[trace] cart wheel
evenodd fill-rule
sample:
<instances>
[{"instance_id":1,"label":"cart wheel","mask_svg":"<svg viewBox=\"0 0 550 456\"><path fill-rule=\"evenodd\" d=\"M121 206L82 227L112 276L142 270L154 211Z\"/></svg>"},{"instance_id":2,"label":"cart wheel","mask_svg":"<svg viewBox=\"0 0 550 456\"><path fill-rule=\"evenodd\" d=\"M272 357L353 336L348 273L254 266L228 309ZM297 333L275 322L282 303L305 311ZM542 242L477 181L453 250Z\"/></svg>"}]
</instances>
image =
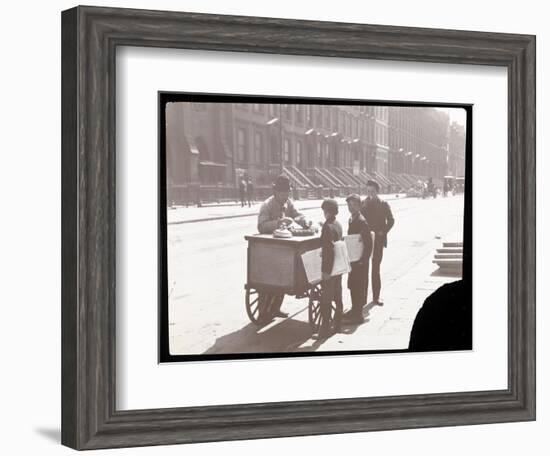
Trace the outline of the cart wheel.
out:
<instances>
[{"instance_id":1,"label":"cart wheel","mask_svg":"<svg viewBox=\"0 0 550 456\"><path fill-rule=\"evenodd\" d=\"M257 290L253 289L247 289L246 292L245 301L246 309L248 316L252 323L256 324L260 324L261 310L261 302L260 298L263 296Z\"/></svg>"},{"instance_id":2,"label":"cart wheel","mask_svg":"<svg viewBox=\"0 0 550 456\"><path fill-rule=\"evenodd\" d=\"M252 289L247 289L246 294L246 310L250 320L257 325L263 325L268 323L273 320L275 313L279 310L284 298L284 294L275 294L267 292L262 292Z\"/></svg>"},{"instance_id":3,"label":"cart wheel","mask_svg":"<svg viewBox=\"0 0 550 456\"><path fill-rule=\"evenodd\" d=\"M309 323L314 333L318 333L323 323L323 316L321 312L321 289L320 285L316 285L309 291L309 300L308 311ZM331 306L327 328L330 333L339 328L341 323L343 309L333 301L331 302Z\"/></svg>"}]
</instances>

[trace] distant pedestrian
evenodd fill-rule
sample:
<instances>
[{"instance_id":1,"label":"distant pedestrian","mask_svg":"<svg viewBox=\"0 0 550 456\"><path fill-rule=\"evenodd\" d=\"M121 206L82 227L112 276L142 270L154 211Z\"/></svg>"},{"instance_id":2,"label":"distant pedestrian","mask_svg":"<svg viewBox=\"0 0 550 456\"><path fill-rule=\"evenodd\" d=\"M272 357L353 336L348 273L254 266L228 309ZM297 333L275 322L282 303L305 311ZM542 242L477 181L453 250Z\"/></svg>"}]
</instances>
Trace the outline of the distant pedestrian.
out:
<instances>
[{"instance_id":1,"label":"distant pedestrian","mask_svg":"<svg viewBox=\"0 0 550 456\"><path fill-rule=\"evenodd\" d=\"M246 185L246 189L248 206L251 207L251 201L253 201L254 197L253 193L254 189L254 187L251 178L248 178Z\"/></svg>"},{"instance_id":2,"label":"distant pedestrian","mask_svg":"<svg viewBox=\"0 0 550 456\"><path fill-rule=\"evenodd\" d=\"M335 256L335 250L334 243L343 239L343 234L342 227L336 219L338 212L338 205L336 201L332 199L325 199L321 205L325 218L320 237L321 243L322 267L321 295L320 306L320 325L318 334L314 334L314 338L320 339L324 339L330 336L331 330L339 331L341 322L340 317L343 309L342 294L341 275L332 276L331 274L333 269ZM332 301L336 306L335 316L336 320L332 329L330 319L332 307Z\"/></svg>"},{"instance_id":3,"label":"distant pedestrian","mask_svg":"<svg viewBox=\"0 0 550 456\"><path fill-rule=\"evenodd\" d=\"M433 198L436 198L437 194L437 188L434 183L432 177L429 177L429 181L428 185L430 189L430 193L432 194Z\"/></svg>"},{"instance_id":4,"label":"distant pedestrian","mask_svg":"<svg viewBox=\"0 0 550 456\"><path fill-rule=\"evenodd\" d=\"M351 216L349 220L348 235L360 235L363 246L363 250L361 258L357 261L351 263L351 271L348 275L348 288L351 294L352 308L344 317L348 322L359 324L364 322L363 313L363 307L366 303L366 290L368 282L369 263L372 250L372 239L370 230L365 219L361 213L361 200L360 196L356 194L351 194L346 199Z\"/></svg>"},{"instance_id":5,"label":"distant pedestrian","mask_svg":"<svg viewBox=\"0 0 550 456\"><path fill-rule=\"evenodd\" d=\"M244 207L246 203L246 190L247 184L243 177L240 181L239 184L239 193L241 205L241 207Z\"/></svg>"},{"instance_id":6,"label":"distant pedestrian","mask_svg":"<svg viewBox=\"0 0 550 456\"><path fill-rule=\"evenodd\" d=\"M383 255L383 250L387 245L387 235L395 223L389 204L378 197L379 185L376 181L369 180L367 184L367 197L363 203L361 212L364 217L371 232L374 232L374 239L372 255L372 287L373 303L376 305L384 305L380 300L381 281L380 272L380 268ZM365 285L365 296L367 296L368 288L368 278ZM367 275L368 273L368 261L367 263Z\"/></svg>"}]
</instances>

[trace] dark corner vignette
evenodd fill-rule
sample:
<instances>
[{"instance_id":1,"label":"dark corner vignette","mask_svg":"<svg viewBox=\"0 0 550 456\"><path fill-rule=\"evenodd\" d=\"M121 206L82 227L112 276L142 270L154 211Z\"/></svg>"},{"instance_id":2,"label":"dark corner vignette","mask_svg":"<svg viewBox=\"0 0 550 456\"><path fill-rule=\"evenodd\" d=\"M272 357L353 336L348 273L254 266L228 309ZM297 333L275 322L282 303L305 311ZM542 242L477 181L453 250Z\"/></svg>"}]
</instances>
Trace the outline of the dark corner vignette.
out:
<instances>
[{"instance_id":1,"label":"dark corner vignette","mask_svg":"<svg viewBox=\"0 0 550 456\"><path fill-rule=\"evenodd\" d=\"M464 189L463 246L462 281L461 285L443 298L455 300L455 309L460 308L459 313L447 314L425 312L425 321L421 322L418 314L411 332L411 346L415 328L419 335L424 325L440 322L447 323L450 318L461 318L470 323L465 325L469 330L469 346L459 348L467 350L472 349L472 125L473 105L450 103L416 102L320 98L288 97L275 96L172 92L158 91L158 222L158 265L158 363L169 363L191 361L239 360L253 359L359 355L441 351L455 350L450 343L444 349L431 347L429 343L417 336L415 348L380 350L334 350L298 352L235 353L178 355L170 353L169 328L169 314L168 253L167 186L166 104L174 102L209 103L232 103L340 105L407 107L462 108L466 111ZM348 291L343 284L344 293ZM242 283L237 284L242 290Z\"/></svg>"}]
</instances>

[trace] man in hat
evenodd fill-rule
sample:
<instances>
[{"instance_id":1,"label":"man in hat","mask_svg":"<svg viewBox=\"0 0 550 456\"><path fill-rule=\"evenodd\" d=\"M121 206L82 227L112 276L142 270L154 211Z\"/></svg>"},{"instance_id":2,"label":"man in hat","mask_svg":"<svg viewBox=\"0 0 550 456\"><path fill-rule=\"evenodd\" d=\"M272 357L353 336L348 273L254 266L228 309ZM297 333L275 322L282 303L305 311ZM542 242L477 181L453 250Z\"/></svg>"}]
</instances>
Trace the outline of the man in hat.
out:
<instances>
[{"instance_id":1,"label":"man in hat","mask_svg":"<svg viewBox=\"0 0 550 456\"><path fill-rule=\"evenodd\" d=\"M291 189L289 179L284 175L280 175L276 179L273 185L273 196L269 197L262 205L259 211L257 229L262 234L270 234L283 223L291 224L293 221L306 228L310 225L304 216L295 207L289 197Z\"/></svg>"},{"instance_id":2,"label":"man in hat","mask_svg":"<svg viewBox=\"0 0 550 456\"><path fill-rule=\"evenodd\" d=\"M293 221L305 228L312 224L307 222L305 216L297 211L289 197L290 193L290 180L284 175L279 175L276 179L273 185L273 190L274 194L263 203L259 211L257 227L260 234L271 234L275 230L283 223L290 225ZM283 318L289 317L287 313L283 312L279 308L274 313L275 316Z\"/></svg>"},{"instance_id":3,"label":"man in hat","mask_svg":"<svg viewBox=\"0 0 550 456\"><path fill-rule=\"evenodd\" d=\"M352 306L351 310L345 315L345 320L353 324L360 324L364 322L363 313L363 307L366 303L366 290L368 279L368 267L372 250L372 239L370 230L366 221L361 212L361 197L357 194L351 194L346 199L349 211L351 215L349 220L348 235L360 235L362 240L363 248L361 258L357 261L351 263L351 270L348 276L348 288L350 291Z\"/></svg>"},{"instance_id":4,"label":"man in hat","mask_svg":"<svg viewBox=\"0 0 550 456\"><path fill-rule=\"evenodd\" d=\"M372 255L372 287L373 303L376 305L384 305L380 300L381 281L380 274L380 267L383 255L383 250L387 245L387 235L395 223L389 204L378 197L379 185L376 181L369 180L367 183L367 197L362 205L361 213L364 217L371 232L374 232L374 239ZM367 295L368 289L368 277L365 285L365 298ZM369 262L367 262L366 269L366 275L368 276Z\"/></svg>"}]
</instances>

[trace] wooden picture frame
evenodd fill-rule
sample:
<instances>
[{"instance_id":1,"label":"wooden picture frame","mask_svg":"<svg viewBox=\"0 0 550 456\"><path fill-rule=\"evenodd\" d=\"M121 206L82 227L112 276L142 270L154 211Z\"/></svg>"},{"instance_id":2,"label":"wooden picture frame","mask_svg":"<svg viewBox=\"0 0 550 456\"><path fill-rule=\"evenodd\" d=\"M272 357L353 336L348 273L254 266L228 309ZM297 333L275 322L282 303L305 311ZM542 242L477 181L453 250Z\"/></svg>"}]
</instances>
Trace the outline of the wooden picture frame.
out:
<instances>
[{"instance_id":1,"label":"wooden picture frame","mask_svg":"<svg viewBox=\"0 0 550 456\"><path fill-rule=\"evenodd\" d=\"M92 7L78 7L62 12L62 443L76 449L90 449L322 434L531 420L535 419L535 36L323 22ZM508 388L503 390L398 396L141 410L116 410L115 299L116 295L115 252L116 215L115 204L115 53L117 46L136 46L392 60L502 66L508 69Z\"/></svg>"}]
</instances>

